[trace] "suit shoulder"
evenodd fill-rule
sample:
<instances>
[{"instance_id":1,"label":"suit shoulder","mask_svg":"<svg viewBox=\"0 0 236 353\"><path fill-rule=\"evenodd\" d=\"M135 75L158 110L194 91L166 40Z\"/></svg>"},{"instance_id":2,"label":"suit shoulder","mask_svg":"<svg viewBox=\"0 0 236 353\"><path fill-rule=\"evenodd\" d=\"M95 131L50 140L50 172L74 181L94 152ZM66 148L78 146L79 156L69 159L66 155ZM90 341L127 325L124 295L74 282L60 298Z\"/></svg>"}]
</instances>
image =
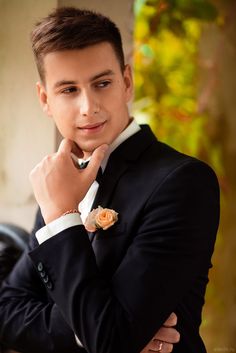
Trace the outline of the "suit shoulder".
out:
<instances>
[{"instance_id":1,"label":"suit shoulder","mask_svg":"<svg viewBox=\"0 0 236 353\"><path fill-rule=\"evenodd\" d=\"M189 164L195 164L201 168L210 170L214 175L214 173L210 166L204 162L196 158L183 153L178 151L174 148L167 144L158 140L158 139L148 125L141 125L141 130L139 135L138 133L134 139L136 144L132 147L136 149L139 146L147 146L147 148L144 147L140 156L142 161L145 160L145 162L152 164L152 168L157 168L164 167L167 169L174 169L182 165Z\"/></svg>"},{"instance_id":2,"label":"suit shoulder","mask_svg":"<svg viewBox=\"0 0 236 353\"><path fill-rule=\"evenodd\" d=\"M156 160L157 161L161 162L159 163L164 163L168 166L169 165L173 167L176 167L187 164L195 164L195 163L201 167L213 171L213 169L205 162L195 157L186 154L181 152L166 144L157 140L153 147L151 148L153 149L151 154L153 159L154 156L154 164Z\"/></svg>"},{"instance_id":3,"label":"suit shoulder","mask_svg":"<svg viewBox=\"0 0 236 353\"><path fill-rule=\"evenodd\" d=\"M152 175L156 178L158 175L159 182L172 175L178 174L185 174L193 177L193 179L197 178L201 179L210 178L217 186L218 184L217 177L213 169L206 163L196 158L180 152L168 145L160 141L156 140L150 147L149 153L147 153L147 159L145 158L147 165L147 169L149 176Z\"/></svg>"}]
</instances>

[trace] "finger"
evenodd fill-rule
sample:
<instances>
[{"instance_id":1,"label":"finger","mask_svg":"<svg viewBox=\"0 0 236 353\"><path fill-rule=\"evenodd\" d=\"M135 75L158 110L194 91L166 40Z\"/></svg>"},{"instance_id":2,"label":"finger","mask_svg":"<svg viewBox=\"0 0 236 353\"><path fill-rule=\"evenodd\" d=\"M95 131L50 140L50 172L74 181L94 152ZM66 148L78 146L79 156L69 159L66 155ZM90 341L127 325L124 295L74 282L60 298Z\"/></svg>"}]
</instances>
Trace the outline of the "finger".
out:
<instances>
[{"instance_id":1,"label":"finger","mask_svg":"<svg viewBox=\"0 0 236 353\"><path fill-rule=\"evenodd\" d=\"M66 153L67 154L71 152L72 151L74 142L71 140L67 139L63 139L60 144L57 152L58 154L62 153Z\"/></svg>"},{"instance_id":2,"label":"finger","mask_svg":"<svg viewBox=\"0 0 236 353\"><path fill-rule=\"evenodd\" d=\"M31 171L29 174L29 178L31 182L33 176L37 173L37 171L41 169L46 165L49 163L50 163L51 159L56 155L54 154L50 155L47 155L37 164L35 166Z\"/></svg>"},{"instance_id":3,"label":"finger","mask_svg":"<svg viewBox=\"0 0 236 353\"><path fill-rule=\"evenodd\" d=\"M83 158L84 156L84 155L81 149L78 144L74 141L73 140L71 152L79 158Z\"/></svg>"},{"instance_id":4,"label":"finger","mask_svg":"<svg viewBox=\"0 0 236 353\"><path fill-rule=\"evenodd\" d=\"M164 326L169 327L175 326L177 323L177 317L175 313L173 311L165 322L164 325Z\"/></svg>"},{"instance_id":5,"label":"finger","mask_svg":"<svg viewBox=\"0 0 236 353\"><path fill-rule=\"evenodd\" d=\"M147 352L155 352L168 353L172 352L173 348L173 344L168 343L157 340L152 340L147 346Z\"/></svg>"},{"instance_id":6,"label":"finger","mask_svg":"<svg viewBox=\"0 0 236 353\"><path fill-rule=\"evenodd\" d=\"M173 328L161 327L157 333L154 337L154 339L156 339L170 343L175 343L179 342L180 338L180 336L179 332L175 329Z\"/></svg>"},{"instance_id":7,"label":"finger","mask_svg":"<svg viewBox=\"0 0 236 353\"><path fill-rule=\"evenodd\" d=\"M97 173L102 161L104 158L106 152L108 148L108 145L104 144L96 148L96 149L93 153L91 157L90 161L86 169L92 174L94 174L94 177L96 177Z\"/></svg>"}]
</instances>

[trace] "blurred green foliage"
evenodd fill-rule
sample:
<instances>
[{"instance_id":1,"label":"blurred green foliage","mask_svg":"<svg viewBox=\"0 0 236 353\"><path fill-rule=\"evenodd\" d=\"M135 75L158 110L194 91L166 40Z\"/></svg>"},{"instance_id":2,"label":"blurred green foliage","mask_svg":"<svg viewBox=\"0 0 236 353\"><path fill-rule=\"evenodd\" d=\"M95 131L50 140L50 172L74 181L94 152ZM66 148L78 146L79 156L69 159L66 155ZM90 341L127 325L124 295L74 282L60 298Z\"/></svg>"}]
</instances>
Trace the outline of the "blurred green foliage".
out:
<instances>
[{"instance_id":1,"label":"blurred green foliage","mask_svg":"<svg viewBox=\"0 0 236 353\"><path fill-rule=\"evenodd\" d=\"M135 100L133 106L133 114L139 123L149 123L157 137L180 151L197 157L209 163L215 170L220 178L224 173L222 159L222 147L214 140L212 141L209 131L209 117L206 112L202 113L198 103L198 98L201 94L199 79L202 75L199 63L199 45L202 34L202 29L205 22L213 21L219 25L225 20L217 12L216 8L207 0L135 0L134 5L135 18L134 41L134 62ZM208 329L212 323L214 310L225 310L217 299L215 281L212 277L207 289L206 297L208 301L203 318L202 326L204 330ZM218 234L218 246L222 237ZM215 335L206 331L210 337Z\"/></svg>"},{"instance_id":2,"label":"blurred green foliage","mask_svg":"<svg viewBox=\"0 0 236 353\"><path fill-rule=\"evenodd\" d=\"M134 67L135 89L135 101L133 107L133 113L139 122L149 123L159 139L173 146L183 152L200 158L210 163L216 170L220 170L220 150L216 145L212 146L206 131L207 115L199 112L197 101L198 93L198 46L201 35L202 25L205 21L216 21L218 17L216 8L207 0L135 0L134 5L135 18L134 41Z\"/></svg>"}]
</instances>

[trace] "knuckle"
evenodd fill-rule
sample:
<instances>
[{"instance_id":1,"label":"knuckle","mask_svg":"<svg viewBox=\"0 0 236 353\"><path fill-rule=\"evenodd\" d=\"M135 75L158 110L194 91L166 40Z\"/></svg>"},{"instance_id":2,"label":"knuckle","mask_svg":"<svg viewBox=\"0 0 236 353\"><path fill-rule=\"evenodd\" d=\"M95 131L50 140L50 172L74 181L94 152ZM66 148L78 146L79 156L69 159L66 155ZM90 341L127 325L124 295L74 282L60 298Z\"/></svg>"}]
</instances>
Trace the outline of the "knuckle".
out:
<instances>
[{"instance_id":1,"label":"knuckle","mask_svg":"<svg viewBox=\"0 0 236 353\"><path fill-rule=\"evenodd\" d=\"M171 326L175 326L177 323L177 318L172 318L171 321Z\"/></svg>"},{"instance_id":2,"label":"knuckle","mask_svg":"<svg viewBox=\"0 0 236 353\"><path fill-rule=\"evenodd\" d=\"M177 323L177 316L173 313L172 313L169 319L168 324L171 326L175 326Z\"/></svg>"},{"instance_id":3,"label":"knuckle","mask_svg":"<svg viewBox=\"0 0 236 353\"><path fill-rule=\"evenodd\" d=\"M172 342L175 343L179 342L180 338L180 336L179 332L175 330L175 331L172 332Z\"/></svg>"},{"instance_id":4,"label":"knuckle","mask_svg":"<svg viewBox=\"0 0 236 353\"><path fill-rule=\"evenodd\" d=\"M172 312L170 315L171 318L177 320L177 314L176 316L175 312Z\"/></svg>"},{"instance_id":5,"label":"knuckle","mask_svg":"<svg viewBox=\"0 0 236 353\"><path fill-rule=\"evenodd\" d=\"M180 336L179 332L175 329L171 327L162 327L158 332L155 337L157 339L159 339L169 343L175 343L179 342L180 338Z\"/></svg>"},{"instance_id":6,"label":"knuckle","mask_svg":"<svg viewBox=\"0 0 236 353\"><path fill-rule=\"evenodd\" d=\"M176 332L176 342L179 342L180 340L180 334L177 330Z\"/></svg>"},{"instance_id":7,"label":"knuckle","mask_svg":"<svg viewBox=\"0 0 236 353\"><path fill-rule=\"evenodd\" d=\"M149 350L153 350L155 351L158 347L159 349L159 347L161 340L157 339L152 340L147 346Z\"/></svg>"},{"instance_id":8,"label":"knuckle","mask_svg":"<svg viewBox=\"0 0 236 353\"><path fill-rule=\"evenodd\" d=\"M179 332L175 329L174 330L172 327L171 332L172 330L171 335L173 343L175 343L179 341L180 337L180 336Z\"/></svg>"},{"instance_id":9,"label":"knuckle","mask_svg":"<svg viewBox=\"0 0 236 353\"><path fill-rule=\"evenodd\" d=\"M147 350L153 350L157 347L156 346L154 341L150 341L152 342L149 342L147 346L146 345Z\"/></svg>"},{"instance_id":10,"label":"knuckle","mask_svg":"<svg viewBox=\"0 0 236 353\"><path fill-rule=\"evenodd\" d=\"M51 157L50 155L46 155L43 159L43 161L48 162L46 161L50 161Z\"/></svg>"},{"instance_id":11,"label":"knuckle","mask_svg":"<svg viewBox=\"0 0 236 353\"><path fill-rule=\"evenodd\" d=\"M176 329L172 329L172 333L173 343L179 342L180 338L180 334Z\"/></svg>"}]
</instances>

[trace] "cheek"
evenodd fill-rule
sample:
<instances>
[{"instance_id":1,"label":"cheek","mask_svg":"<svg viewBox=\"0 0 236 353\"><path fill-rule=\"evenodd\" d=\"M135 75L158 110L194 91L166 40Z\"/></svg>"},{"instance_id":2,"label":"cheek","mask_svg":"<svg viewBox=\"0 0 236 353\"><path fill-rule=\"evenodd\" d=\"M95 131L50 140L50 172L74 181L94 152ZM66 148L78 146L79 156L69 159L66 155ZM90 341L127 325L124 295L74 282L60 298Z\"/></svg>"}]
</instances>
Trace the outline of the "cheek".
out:
<instances>
[{"instance_id":1,"label":"cheek","mask_svg":"<svg viewBox=\"0 0 236 353\"><path fill-rule=\"evenodd\" d=\"M122 111L126 108L127 100L126 94L120 90L117 91L112 93L106 100L106 106L109 107L110 112L113 113L119 113L117 112Z\"/></svg>"},{"instance_id":2,"label":"cheek","mask_svg":"<svg viewBox=\"0 0 236 353\"><path fill-rule=\"evenodd\" d=\"M53 117L54 122L61 134L64 138L72 138L73 130L73 123L67 114L61 111L59 112L54 114Z\"/></svg>"},{"instance_id":3,"label":"cheek","mask_svg":"<svg viewBox=\"0 0 236 353\"><path fill-rule=\"evenodd\" d=\"M51 97L49 97L48 102L50 106L53 113L57 115L60 115L60 113L64 114L67 111L71 110L74 105L74 103L72 99L69 99L69 97L59 94Z\"/></svg>"},{"instance_id":4,"label":"cheek","mask_svg":"<svg viewBox=\"0 0 236 353\"><path fill-rule=\"evenodd\" d=\"M52 105L51 106L51 111L53 119L56 125L64 128L69 127L72 122L70 116L71 118L72 114L70 107L64 104L59 100Z\"/></svg>"}]
</instances>

